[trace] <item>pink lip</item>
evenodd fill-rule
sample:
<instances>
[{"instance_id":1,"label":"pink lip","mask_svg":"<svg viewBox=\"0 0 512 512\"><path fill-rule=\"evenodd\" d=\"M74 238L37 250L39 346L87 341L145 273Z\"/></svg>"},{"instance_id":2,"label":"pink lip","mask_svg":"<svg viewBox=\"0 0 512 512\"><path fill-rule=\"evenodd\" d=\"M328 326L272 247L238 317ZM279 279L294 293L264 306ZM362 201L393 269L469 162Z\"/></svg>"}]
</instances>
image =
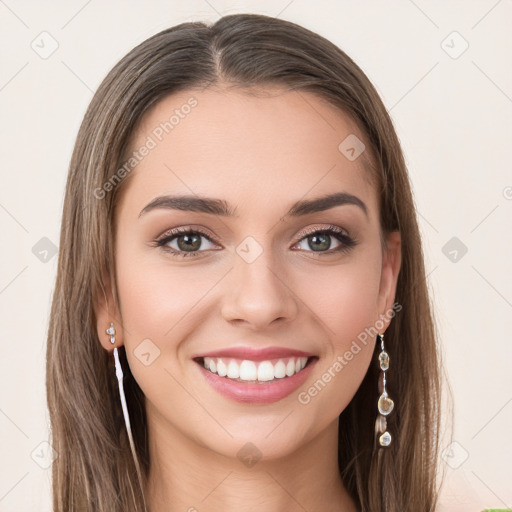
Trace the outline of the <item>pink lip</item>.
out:
<instances>
[{"instance_id":1,"label":"pink lip","mask_svg":"<svg viewBox=\"0 0 512 512\"><path fill-rule=\"evenodd\" d=\"M203 357L230 357L234 359L246 359L254 361L261 361L279 358L294 357L312 357L316 354L307 353L302 351L279 347L270 347L262 349L258 349L249 347L232 347L224 349L218 350L202 354L197 354L191 358L195 359Z\"/></svg>"},{"instance_id":2,"label":"pink lip","mask_svg":"<svg viewBox=\"0 0 512 512\"><path fill-rule=\"evenodd\" d=\"M238 402L263 403L270 403L279 401L289 395L304 383L311 373L314 366L318 359L316 357L309 361L304 369L290 377L286 377L267 382L255 383L245 383L230 379L226 377L222 377L205 369L204 366L198 363L201 372L209 384L218 392L226 397Z\"/></svg>"}]
</instances>

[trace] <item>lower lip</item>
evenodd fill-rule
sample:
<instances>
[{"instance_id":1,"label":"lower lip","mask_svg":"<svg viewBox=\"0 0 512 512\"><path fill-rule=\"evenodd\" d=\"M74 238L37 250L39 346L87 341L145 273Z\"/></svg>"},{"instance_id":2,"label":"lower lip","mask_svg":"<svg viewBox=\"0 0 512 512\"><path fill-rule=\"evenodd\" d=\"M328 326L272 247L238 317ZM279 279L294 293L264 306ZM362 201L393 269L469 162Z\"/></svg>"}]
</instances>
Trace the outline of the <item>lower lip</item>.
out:
<instances>
[{"instance_id":1,"label":"lower lip","mask_svg":"<svg viewBox=\"0 0 512 512\"><path fill-rule=\"evenodd\" d=\"M314 366L318 359L314 358L307 365L304 369L292 376L256 384L239 382L206 370L201 363L197 363L208 383L218 392L226 397L238 402L263 403L270 403L278 401L284 398L301 386L311 373Z\"/></svg>"}]
</instances>

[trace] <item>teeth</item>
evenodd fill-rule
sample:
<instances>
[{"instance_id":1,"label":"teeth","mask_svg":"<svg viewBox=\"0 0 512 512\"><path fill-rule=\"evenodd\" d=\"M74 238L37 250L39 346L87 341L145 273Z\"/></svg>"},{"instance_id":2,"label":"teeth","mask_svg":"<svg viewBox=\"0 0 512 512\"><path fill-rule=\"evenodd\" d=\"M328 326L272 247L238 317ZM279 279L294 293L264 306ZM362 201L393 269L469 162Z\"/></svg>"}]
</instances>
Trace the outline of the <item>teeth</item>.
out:
<instances>
[{"instance_id":1,"label":"teeth","mask_svg":"<svg viewBox=\"0 0 512 512\"><path fill-rule=\"evenodd\" d=\"M247 360L243 360L239 367L239 375L240 379L246 381L253 380L257 380L259 372L254 362ZM236 365L235 361L231 364Z\"/></svg>"},{"instance_id":2,"label":"teeth","mask_svg":"<svg viewBox=\"0 0 512 512\"><path fill-rule=\"evenodd\" d=\"M240 368L238 364L234 361L230 361L228 365L227 372L227 377L230 378L234 379L239 378L240 374Z\"/></svg>"},{"instance_id":3,"label":"teeth","mask_svg":"<svg viewBox=\"0 0 512 512\"><path fill-rule=\"evenodd\" d=\"M227 368L225 364L222 360L218 360L217 365L217 372L219 376L225 377L227 374Z\"/></svg>"},{"instance_id":4,"label":"teeth","mask_svg":"<svg viewBox=\"0 0 512 512\"><path fill-rule=\"evenodd\" d=\"M271 362L267 361L264 361L259 364L257 371L257 381L272 381L275 377L275 369ZM246 362L244 361L242 365ZM251 364L255 366L254 363Z\"/></svg>"},{"instance_id":5,"label":"teeth","mask_svg":"<svg viewBox=\"0 0 512 512\"><path fill-rule=\"evenodd\" d=\"M286 374L287 376L291 376L295 374L295 361L292 359L290 359L286 367Z\"/></svg>"},{"instance_id":6,"label":"teeth","mask_svg":"<svg viewBox=\"0 0 512 512\"><path fill-rule=\"evenodd\" d=\"M204 367L213 373L217 373L219 376L242 381L256 381L265 382L292 376L302 370L306 365L308 357L296 357L267 361L256 362L249 360L237 360L233 359L204 357Z\"/></svg>"},{"instance_id":7,"label":"teeth","mask_svg":"<svg viewBox=\"0 0 512 512\"><path fill-rule=\"evenodd\" d=\"M283 361L281 359L274 367L274 374L275 378L284 378L286 375L286 367Z\"/></svg>"}]
</instances>

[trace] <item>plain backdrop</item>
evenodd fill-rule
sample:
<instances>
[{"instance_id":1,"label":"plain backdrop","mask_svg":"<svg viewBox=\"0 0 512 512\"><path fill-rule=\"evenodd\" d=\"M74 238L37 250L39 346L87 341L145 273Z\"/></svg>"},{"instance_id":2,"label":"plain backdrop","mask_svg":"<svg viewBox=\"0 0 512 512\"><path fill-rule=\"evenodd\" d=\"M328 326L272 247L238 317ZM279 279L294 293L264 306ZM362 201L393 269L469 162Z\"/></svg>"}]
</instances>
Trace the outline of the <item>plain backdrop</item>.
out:
<instances>
[{"instance_id":1,"label":"plain backdrop","mask_svg":"<svg viewBox=\"0 0 512 512\"><path fill-rule=\"evenodd\" d=\"M214 21L222 15L241 12L261 13L292 21L323 35L348 53L372 80L391 114L407 158L423 238L429 285L441 335L441 344L454 401L454 438L444 440L441 464L445 473L441 511L477 512L486 507L512 507L512 336L512 143L512 41L510 0L472 1L307 1L303 0L249 1L196 0L192 1L28 1L0 0L0 176L1 271L0 276L1 345L0 372L0 512L49 512L52 449L48 444L48 418L45 393L45 346L51 295L55 279L62 201L67 169L79 124L97 86L115 63L138 43L161 30L185 21Z\"/></svg>"}]
</instances>

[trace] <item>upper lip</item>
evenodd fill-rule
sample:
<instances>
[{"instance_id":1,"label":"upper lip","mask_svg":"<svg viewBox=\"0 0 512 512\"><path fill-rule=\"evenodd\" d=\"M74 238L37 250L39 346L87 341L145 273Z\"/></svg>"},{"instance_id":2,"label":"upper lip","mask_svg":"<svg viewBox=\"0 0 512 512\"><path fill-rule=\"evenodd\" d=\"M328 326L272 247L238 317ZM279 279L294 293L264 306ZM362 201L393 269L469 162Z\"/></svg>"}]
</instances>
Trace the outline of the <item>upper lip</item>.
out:
<instances>
[{"instance_id":1,"label":"upper lip","mask_svg":"<svg viewBox=\"0 0 512 512\"><path fill-rule=\"evenodd\" d=\"M241 347L232 347L195 355L191 358L195 359L207 357L230 357L236 359L259 361L281 358L292 357L313 357L316 355L298 350L281 347L273 347L261 348L245 347Z\"/></svg>"}]
</instances>

